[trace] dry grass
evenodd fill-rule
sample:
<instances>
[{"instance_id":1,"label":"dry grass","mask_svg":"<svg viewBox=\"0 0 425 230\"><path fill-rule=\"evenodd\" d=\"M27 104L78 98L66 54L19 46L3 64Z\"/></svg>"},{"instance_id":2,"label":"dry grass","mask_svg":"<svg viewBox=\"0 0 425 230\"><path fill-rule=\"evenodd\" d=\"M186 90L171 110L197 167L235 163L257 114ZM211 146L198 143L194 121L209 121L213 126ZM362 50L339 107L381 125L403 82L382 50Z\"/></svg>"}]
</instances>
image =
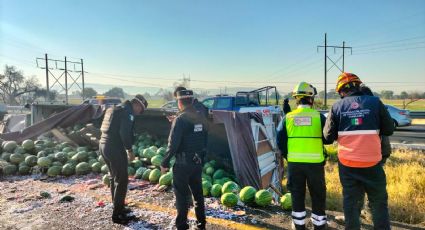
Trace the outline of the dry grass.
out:
<instances>
[{"instance_id":1,"label":"dry grass","mask_svg":"<svg viewBox=\"0 0 425 230\"><path fill-rule=\"evenodd\" d=\"M412 224L418 224L425 225L425 153L403 150L396 150L388 160L384 168L387 176L387 189L389 197L389 207L391 220ZM330 210L342 211L342 189L339 180L337 163L335 162L336 156L336 146L328 146L327 148L330 153L330 160L326 166L327 201L327 209Z\"/></svg>"},{"instance_id":2,"label":"dry grass","mask_svg":"<svg viewBox=\"0 0 425 230\"><path fill-rule=\"evenodd\" d=\"M413 119L412 121L412 125L425 125L425 119Z\"/></svg>"}]
</instances>

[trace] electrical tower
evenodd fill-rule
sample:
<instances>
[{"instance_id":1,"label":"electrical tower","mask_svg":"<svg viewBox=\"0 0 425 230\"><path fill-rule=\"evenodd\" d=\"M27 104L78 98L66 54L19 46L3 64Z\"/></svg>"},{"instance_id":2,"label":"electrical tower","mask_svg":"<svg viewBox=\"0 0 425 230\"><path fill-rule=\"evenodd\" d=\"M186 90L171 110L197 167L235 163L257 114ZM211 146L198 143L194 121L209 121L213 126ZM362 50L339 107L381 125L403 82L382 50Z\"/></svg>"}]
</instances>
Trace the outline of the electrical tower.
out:
<instances>
[{"instance_id":1,"label":"electrical tower","mask_svg":"<svg viewBox=\"0 0 425 230\"><path fill-rule=\"evenodd\" d=\"M346 47L345 45L345 41L343 41L343 46L328 46L327 43L327 35L325 32L325 37L324 46L317 46L317 52L319 52L319 48L324 48L324 89L325 93L324 98L324 106L327 107L327 72L331 70L334 66L340 70L342 72L344 72L345 64L345 49L349 49L352 55L352 47ZM342 49L342 55L335 61L332 60L327 54L327 48L333 48L335 54L336 50L337 49ZM327 65L327 61L328 59L333 63L331 67L328 70ZM339 67L337 63L341 60L342 58L342 68Z\"/></svg>"},{"instance_id":2,"label":"electrical tower","mask_svg":"<svg viewBox=\"0 0 425 230\"><path fill-rule=\"evenodd\" d=\"M68 61L66 55L64 59L65 60L49 59L47 53L44 58L36 58L37 67L41 69L45 69L46 77L46 88L47 92L46 95L47 101L50 101L50 91L56 84L60 86L61 90L60 92L65 91L65 103L68 104L68 92L74 85L81 89L81 95L83 100L85 99L84 96L85 85L84 80L84 73L83 59L80 59L80 62ZM54 81L52 85L49 84L51 77ZM69 64L73 66L72 71L68 66ZM81 86L78 81L81 77ZM56 76L52 71L56 70ZM39 63L39 59L44 65ZM70 85L68 84L68 80L70 80ZM57 78L57 76L60 72L60 74Z\"/></svg>"}]
</instances>

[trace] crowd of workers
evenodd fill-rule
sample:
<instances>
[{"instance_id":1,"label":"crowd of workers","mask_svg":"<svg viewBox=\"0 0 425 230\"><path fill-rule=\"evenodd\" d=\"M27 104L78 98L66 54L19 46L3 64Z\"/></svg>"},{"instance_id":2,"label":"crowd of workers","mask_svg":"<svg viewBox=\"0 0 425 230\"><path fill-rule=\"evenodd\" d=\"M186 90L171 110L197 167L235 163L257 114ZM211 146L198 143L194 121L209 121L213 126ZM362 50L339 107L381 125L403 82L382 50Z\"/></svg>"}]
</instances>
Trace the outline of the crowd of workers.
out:
<instances>
[{"instance_id":1,"label":"crowd of workers","mask_svg":"<svg viewBox=\"0 0 425 230\"><path fill-rule=\"evenodd\" d=\"M351 73L342 73L337 80L336 91L342 98L333 105L326 117L313 108L316 89L310 84L302 82L295 87L292 94L298 106L292 112L286 99L283 108L285 115L277 129L277 142L279 150L288 163L287 174L287 186L292 195L292 225L294 229L305 229L307 213L305 207L306 184L312 200L311 221L315 229L323 229L327 228L326 203L325 165L327 156L324 145L338 141L338 163L340 180L343 190L343 204L346 229L360 229L360 214L363 207L365 194L368 198L368 204L371 210L375 229L390 229L388 209L388 198L386 188L386 178L383 165L390 152L388 138L395 130L390 116L379 98L374 96L356 75ZM188 229L187 216L193 195L196 218L196 229L205 229L206 223L204 198L202 194L202 166L206 151L208 128L207 122L208 110L194 98L192 91L179 86L174 93L180 112L174 117L168 117L172 123L166 156L161 165L161 172L168 171L171 157L176 157L176 162L173 168L173 184L177 210L176 225L177 229ZM134 218L124 204L128 182L127 168L129 159L135 159L132 150L134 116L143 113L149 104L143 96L137 94L134 99L107 110L101 129L100 152L108 165L111 177L111 193L114 206L112 220L116 223L126 224Z\"/></svg>"}]
</instances>

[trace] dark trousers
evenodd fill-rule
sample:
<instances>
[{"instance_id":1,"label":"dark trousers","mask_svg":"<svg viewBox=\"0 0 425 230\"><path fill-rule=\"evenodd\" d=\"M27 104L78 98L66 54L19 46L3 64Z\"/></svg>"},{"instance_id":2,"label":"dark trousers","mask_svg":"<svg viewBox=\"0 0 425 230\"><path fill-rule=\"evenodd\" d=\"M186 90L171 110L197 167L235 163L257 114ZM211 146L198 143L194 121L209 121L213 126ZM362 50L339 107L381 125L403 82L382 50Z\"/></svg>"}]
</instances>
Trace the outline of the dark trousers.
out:
<instances>
[{"instance_id":1,"label":"dark trousers","mask_svg":"<svg viewBox=\"0 0 425 230\"><path fill-rule=\"evenodd\" d=\"M203 194L202 189L202 165L188 164L178 164L178 163L173 166L173 183L174 191L176 198L176 206L177 210L176 225L177 229L188 229L187 217L189 209L190 201L190 195L192 194L194 198L195 204L195 212L197 220L198 227L205 228L206 221L205 212L205 207Z\"/></svg>"},{"instance_id":2,"label":"dark trousers","mask_svg":"<svg viewBox=\"0 0 425 230\"><path fill-rule=\"evenodd\" d=\"M118 215L122 213L124 208L125 203L125 199L127 191L128 181L128 160L127 155L125 149L121 146L116 146L108 141L104 142L106 143L101 143L99 147L100 152L104 159L107 166L108 166L110 174L110 186L113 204L114 206L113 213L113 217Z\"/></svg>"},{"instance_id":3,"label":"dark trousers","mask_svg":"<svg viewBox=\"0 0 425 230\"><path fill-rule=\"evenodd\" d=\"M309 190L312 202L312 216L311 218L315 229L324 229L326 226L326 216L325 212L326 200L326 189L324 167L324 163L298 163L288 162L288 180L287 185L288 189L291 193L292 201L292 216L296 229L305 229L305 220L306 216L305 205L306 183Z\"/></svg>"},{"instance_id":4,"label":"dark trousers","mask_svg":"<svg viewBox=\"0 0 425 230\"><path fill-rule=\"evenodd\" d=\"M345 229L355 230L360 229L360 218L361 210L364 205L365 192L368 197L368 203L371 210L374 227L374 229L378 229L383 230L390 229L389 215L388 210L388 197L386 189L386 176L381 164L378 164L372 167L364 168L353 168L345 166L339 163L339 173L340 179L343 189L343 201L345 221Z\"/></svg>"}]
</instances>

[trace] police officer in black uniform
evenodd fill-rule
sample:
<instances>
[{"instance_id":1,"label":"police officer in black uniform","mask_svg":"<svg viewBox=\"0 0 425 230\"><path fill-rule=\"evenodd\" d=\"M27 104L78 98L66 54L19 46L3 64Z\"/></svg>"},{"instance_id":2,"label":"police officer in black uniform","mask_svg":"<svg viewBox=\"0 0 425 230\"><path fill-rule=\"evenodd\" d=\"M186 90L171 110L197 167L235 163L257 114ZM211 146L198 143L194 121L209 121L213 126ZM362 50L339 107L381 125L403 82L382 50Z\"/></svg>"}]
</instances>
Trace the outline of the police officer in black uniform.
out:
<instances>
[{"instance_id":1,"label":"police officer in black uniform","mask_svg":"<svg viewBox=\"0 0 425 230\"><path fill-rule=\"evenodd\" d=\"M208 118L209 110L205 105L200 102L195 98L193 100L193 104L192 104L194 108L204 116L206 117L204 118ZM173 94L175 99L176 97L177 99L177 93L182 90L187 90L186 88L182 86L177 86L179 87L176 87ZM172 121L173 118L172 116L171 119L168 120Z\"/></svg>"},{"instance_id":2,"label":"police officer in black uniform","mask_svg":"<svg viewBox=\"0 0 425 230\"><path fill-rule=\"evenodd\" d=\"M127 216L126 214L132 211L124 207L127 190L128 180L128 161L134 159L134 154L132 151L132 147L134 140L134 134L133 130L134 120L134 116L143 113L149 104L142 95L137 95L130 101L126 101L119 105L107 109L102 124L101 129L102 133L100 141L99 149L109 169L110 175L110 185L113 204L114 205L112 219L114 223L125 224L135 217L133 216Z\"/></svg>"},{"instance_id":3,"label":"police officer in black uniform","mask_svg":"<svg viewBox=\"0 0 425 230\"><path fill-rule=\"evenodd\" d=\"M195 212L197 220L197 229L205 229L206 221L204 199L202 192L202 177L201 179L203 159L206 151L207 133L208 135L206 120L202 113L195 109L193 105L193 92L190 90L182 90L177 92L178 106L181 112L173 121L169 137L169 141L167 150L167 154L161 164L161 168L162 172L168 171L170 159L175 156L177 161L173 167L173 185L176 198L176 206L177 210L176 225L177 229L188 229L187 216L189 208L190 196L192 192L195 202Z\"/></svg>"}]
</instances>

